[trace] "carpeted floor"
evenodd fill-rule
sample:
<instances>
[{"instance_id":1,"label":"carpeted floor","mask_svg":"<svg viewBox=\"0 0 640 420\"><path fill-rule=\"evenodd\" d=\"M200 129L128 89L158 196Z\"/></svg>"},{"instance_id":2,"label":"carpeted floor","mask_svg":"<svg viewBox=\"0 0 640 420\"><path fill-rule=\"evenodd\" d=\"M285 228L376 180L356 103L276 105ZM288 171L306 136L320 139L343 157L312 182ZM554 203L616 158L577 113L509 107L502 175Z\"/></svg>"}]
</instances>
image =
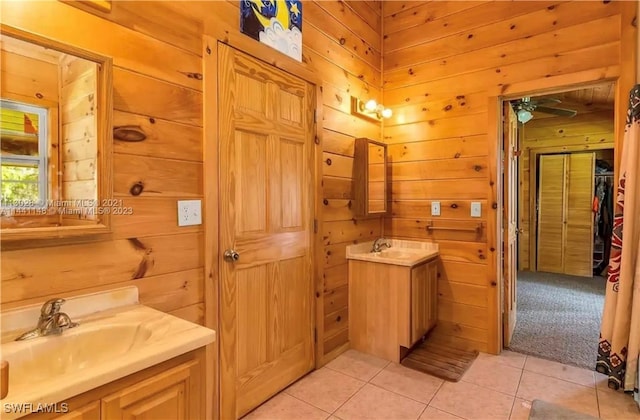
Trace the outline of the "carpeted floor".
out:
<instances>
[{"instance_id":1,"label":"carpeted floor","mask_svg":"<svg viewBox=\"0 0 640 420\"><path fill-rule=\"evenodd\" d=\"M518 272L517 285L517 319L515 331L509 348L515 351L567 364L593 369L595 365L605 289L605 279L601 277L589 278L547 273Z\"/></svg>"}]
</instances>

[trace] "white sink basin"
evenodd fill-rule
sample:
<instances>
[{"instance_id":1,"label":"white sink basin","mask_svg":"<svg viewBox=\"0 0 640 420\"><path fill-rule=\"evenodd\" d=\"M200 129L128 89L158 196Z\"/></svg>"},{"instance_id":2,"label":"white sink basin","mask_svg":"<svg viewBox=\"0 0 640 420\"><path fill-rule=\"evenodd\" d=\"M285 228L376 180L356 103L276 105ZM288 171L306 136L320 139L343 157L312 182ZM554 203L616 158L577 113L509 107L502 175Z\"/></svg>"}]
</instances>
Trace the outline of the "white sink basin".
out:
<instances>
[{"instance_id":1,"label":"white sink basin","mask_svg":"<svg viewBox=\"0 0 640 420\"><path fill-rule=\"evenodd\" d=\"M413 266L438 256L438 245L433 243L391 239L387 242L392 246L377 252L372 252L373 241L369 242L347 246L346 253L346 258L349 259L388 264L406 266Z\"/></svg>"},{"instance_id":2,"label":"white sink basin","mask_svg":"<svg viewBox=\"0 0 640 420\"><path fill-rule=\"evenodd\" d=\"M50 378L85 369L108 361L143 345L152 336L152 330L138 324L115 324L98 326L89 324L79 326L65 331L60 336L48 336L20 342L8 343L2 347L2 358L10 363L9 382L12 389Z\"/></svg>"},{"instance_id":3,"label":"white sink basin","mask_svg":"<svg viewBox=\"0 0 640 420\"><path fill-rule=\"evenodd\" d=\"M25 331L23 310L15 310L16 314L3 314L4 321L10 318L22 322L19 330L8 330L2 332L1 357L9 362L9 391L7 396L1 400L2 404L27 403L34 404L59 402L206 345L215 340L215 331L139 304L133 304L104 310L96 313L81 315L76 312L78 304L71 298L65 305L72 320L80 324L76 327L64 330L61 335L41 337L22 341L12 341ZM37 320L33 312L40 308L28 308L29 325L35 324ZM18 416L17 412L3 413L2 419L11 419ZM114 300L119 300L114 291Z\"/></svg>"}]
</instances>

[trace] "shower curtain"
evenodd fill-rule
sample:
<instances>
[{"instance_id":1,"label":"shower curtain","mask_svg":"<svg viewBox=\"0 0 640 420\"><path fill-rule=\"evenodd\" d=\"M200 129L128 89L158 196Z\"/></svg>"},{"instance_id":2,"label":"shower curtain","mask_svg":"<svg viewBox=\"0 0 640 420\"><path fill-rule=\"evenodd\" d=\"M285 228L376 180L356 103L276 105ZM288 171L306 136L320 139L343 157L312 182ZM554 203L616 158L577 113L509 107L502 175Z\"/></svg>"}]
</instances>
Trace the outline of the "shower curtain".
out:
<instances>
[{"instance_id":1,"label":"shower curtain","mask_svg":"<svg viewBox=\"0 0 640 420\"><path fill-rule=\"evenodd\" d=\"M640 341L640 178L640 85L636 85L631 91L622 147L617 194L614 215L614 225L603 315L596 370L609 376L609 387L635 393L636 402L640 400L638 393L638 364Z\"/></svg>"}]
</instances>

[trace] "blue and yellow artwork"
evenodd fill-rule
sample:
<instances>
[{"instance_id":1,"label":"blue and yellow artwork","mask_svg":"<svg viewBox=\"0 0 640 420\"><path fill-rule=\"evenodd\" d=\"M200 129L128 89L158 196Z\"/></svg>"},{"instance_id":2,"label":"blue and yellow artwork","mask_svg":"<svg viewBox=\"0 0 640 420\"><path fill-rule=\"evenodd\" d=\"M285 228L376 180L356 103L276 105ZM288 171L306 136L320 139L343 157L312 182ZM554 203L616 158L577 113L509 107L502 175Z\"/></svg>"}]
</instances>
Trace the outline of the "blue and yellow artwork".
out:
<instances>
[{"instance_id":1,"label":"blue and yellow artwork","mask_svg":"<svg viewBox=\"0 0 640 420\"><path fill-rule=\"evenodd\" d=\"M297 60L302 62L302 2L298 0L240 0L241 6L241 31L255 39Z\"/></svg>"}]
</instances>

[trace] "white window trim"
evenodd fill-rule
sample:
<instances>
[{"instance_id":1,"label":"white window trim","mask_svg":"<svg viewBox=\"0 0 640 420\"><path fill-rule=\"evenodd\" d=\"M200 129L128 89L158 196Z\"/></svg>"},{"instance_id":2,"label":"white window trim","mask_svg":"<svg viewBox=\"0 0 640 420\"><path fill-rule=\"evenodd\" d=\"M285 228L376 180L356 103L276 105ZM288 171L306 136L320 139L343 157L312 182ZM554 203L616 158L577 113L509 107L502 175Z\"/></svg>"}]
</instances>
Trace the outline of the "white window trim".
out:
<instances>
[{"instance_id":1,"label":"white window trim","mask_svg":"<svg viewBox=\"0 0 640 420\"><path fill-rule=\"evenodd\" d=\"M32 157L17 155L12 155L0 156L0 163L23 163L28 162L37 164L39 169L38 178L38 202L28 207L36 209L46 209L49 195L48 186L48 126L49 120L48 109L19 102L4 99L0 99L0 108L8 109L25 112L38 115L39 119L38 124L38 141L39 157ZM1 208L26 208L26 206L1 205Z\"/></svg>"}]
</instances>

